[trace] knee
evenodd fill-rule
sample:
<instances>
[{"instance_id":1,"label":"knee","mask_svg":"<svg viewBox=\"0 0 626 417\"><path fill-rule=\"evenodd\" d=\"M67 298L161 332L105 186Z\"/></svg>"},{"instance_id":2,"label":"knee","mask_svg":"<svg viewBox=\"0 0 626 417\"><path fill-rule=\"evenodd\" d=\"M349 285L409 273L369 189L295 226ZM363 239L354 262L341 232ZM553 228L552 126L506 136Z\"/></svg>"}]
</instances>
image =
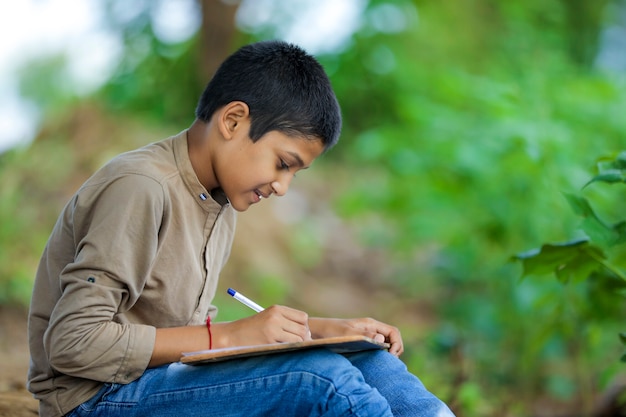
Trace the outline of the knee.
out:
<instances>
[{"instance_id":1,"label":"knee","mask_svg":"<svg viewBox=\"0 0 626 417\"><path fill-rule=\"evenodd\" d=\"M361 371L342 355L321 349L301 356L297 366L297 371L300 387L299 393L309 392L321 415L326 415L323 410L333 410L338 416L340 411L348 415L368 415L387 416L391 415L388 402L380 393L366 382Z\"/></svg>"},{"instance_id":2,"label":"knee","mask_svg":"<svg viewBox=\"0 0 626 417\"><path fill-rule=\"evenodd\" d=\"M343 356L325 349L315 349L305 354L299 356L299 360L295 361L295 366L302 372L313 374L321 378L333 381L349 378L362 378L362 374L357 367L353 366L353 364Z\"/></svg>"},{"instance_id":3,"label":"knee","mask_svg":"<svg viewBox=\"0 0 626 417\"><path fill-rule=\"evenodd\" d=\"M324 392L328 395L335 393L341 395L349 395L353 392L367 391L372 389L366 382L361 371L342 355L323 349L315 349L305 353L297 353L282 362L283 369L277 369L277 372L287 374L291 377L291 382L315 391Z\"/></svg>"},{"instance_id":4,"label":"knee","mask_svg":"<svg viewBox=\"0 0 626 417\"><path fill-rule=\"evenodd\" d=\"M348 361L366 375L371 371L378 373L384 372L389 375L395 375L404 373L408 371L406 364L397 357L384 350L373 350L345 354L345 356Z\"/></svg>"}]
</instances>

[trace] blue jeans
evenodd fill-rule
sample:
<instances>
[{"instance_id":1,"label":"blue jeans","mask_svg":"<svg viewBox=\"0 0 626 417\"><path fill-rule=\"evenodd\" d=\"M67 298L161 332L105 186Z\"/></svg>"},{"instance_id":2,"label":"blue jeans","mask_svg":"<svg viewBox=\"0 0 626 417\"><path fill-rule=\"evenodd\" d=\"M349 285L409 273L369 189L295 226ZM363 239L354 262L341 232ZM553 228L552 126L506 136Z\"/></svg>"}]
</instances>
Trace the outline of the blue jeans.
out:
<instances>
[{"instance_id":1,"label":"blue jeans","mask_svg":"<svg viewBox=\"0 0 626 417\"><path fill-rule=\"evenodd\" d=\"M425 389L419 379L408 372L405 365L397 358L385 351L370 351L340 355L324 349L315 349L309 351L254 357L194 366L177 363L147 370L141 378L127 385L107 384L92 398L67 415L72 417L101 416L177 416L253 417L258 416L294 417L313 416L369 416L376 417L399 416L421 416L454 417L447 406Z\"/></svg>"}]
</instances>

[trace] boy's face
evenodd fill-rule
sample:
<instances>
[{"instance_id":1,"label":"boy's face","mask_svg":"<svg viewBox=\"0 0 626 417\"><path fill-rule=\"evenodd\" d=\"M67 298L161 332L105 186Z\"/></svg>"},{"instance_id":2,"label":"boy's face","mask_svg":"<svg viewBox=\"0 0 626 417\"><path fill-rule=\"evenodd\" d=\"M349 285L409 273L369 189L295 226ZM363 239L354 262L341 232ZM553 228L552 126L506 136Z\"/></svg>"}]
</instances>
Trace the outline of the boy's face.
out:
<instances>
[{"instance_id":1,"label":"boy's face","mask_svg":"<svg viewBox=\"0 0 626 417\"><path fill-rule=\"evenodd\" d=\"M280 196L284 195L297 171L308 168L312 163L323 151L323 141L292 137L277 131L268 132L256 142L252 142L247 133L249 129L243 129L245 134L236 135L228 146L227 155L221 155L216 173L217 179L234 209L238 211L246 211L251 205L259 202L273 194Z\"/></svg>"}]
</instances>

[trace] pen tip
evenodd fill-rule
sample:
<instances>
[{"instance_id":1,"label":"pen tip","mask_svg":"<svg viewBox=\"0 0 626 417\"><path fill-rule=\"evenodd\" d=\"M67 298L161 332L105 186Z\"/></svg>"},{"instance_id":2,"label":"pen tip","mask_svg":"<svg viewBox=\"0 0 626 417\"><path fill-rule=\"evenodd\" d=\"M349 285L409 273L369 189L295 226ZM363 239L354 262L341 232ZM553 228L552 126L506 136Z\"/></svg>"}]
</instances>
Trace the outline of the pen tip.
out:
<instances>
[{"instance_id":1,"label":"pen tip","mask_svg":"<svg viewBox=\"0 0 626 417\"><path fill-rule=\"evenodd\" d=\"M236 291L231 288L227 288L229 289L227 291L229 295L234 296L236 292Z\"/></svg>"}]
</instances>

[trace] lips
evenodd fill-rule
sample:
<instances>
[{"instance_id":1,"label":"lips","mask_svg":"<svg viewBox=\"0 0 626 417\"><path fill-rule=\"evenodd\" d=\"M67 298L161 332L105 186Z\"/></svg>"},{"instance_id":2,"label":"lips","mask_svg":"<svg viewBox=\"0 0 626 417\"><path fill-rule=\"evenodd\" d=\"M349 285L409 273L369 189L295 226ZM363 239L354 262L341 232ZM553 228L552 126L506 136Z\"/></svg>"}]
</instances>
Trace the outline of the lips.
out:
<instances>
[{"instance_id":1,"label":"lips","mask_svg":"<svg viewBox=\"0 0 626 417\"><path fill-rule=\"evenodd\" d=\"M270 197L271 193L268 194L264 193L258 189L256 189L255 192L260 198L264 198L266 199Z\"/></svg>"},{"instance_id":2,"label":"lips","mask_svg":"<svg viewBox=\"0 0 626 417\"><path fill-rule=\"evenodd\" d=\"M255 197L256 195L255 202L259 202L260 200L264 198L268 198L269 196L262 193L260 190L256 189L254 191Z\"/></svg>"}]
</instances>

